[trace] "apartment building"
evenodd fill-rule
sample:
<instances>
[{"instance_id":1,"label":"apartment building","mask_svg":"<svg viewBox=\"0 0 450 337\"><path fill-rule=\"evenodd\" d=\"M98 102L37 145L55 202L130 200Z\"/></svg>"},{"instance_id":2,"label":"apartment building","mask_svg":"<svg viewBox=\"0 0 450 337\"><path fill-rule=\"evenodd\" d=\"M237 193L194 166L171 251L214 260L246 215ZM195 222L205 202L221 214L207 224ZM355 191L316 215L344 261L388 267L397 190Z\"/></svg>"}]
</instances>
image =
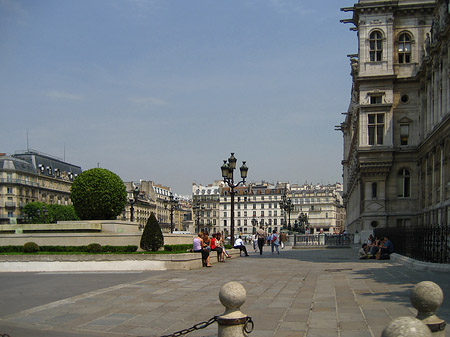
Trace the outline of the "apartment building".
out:
<instances>
[{"instance_id":1,"label":"apartment building","mask_svg":"<svg viewBox=\"0 0 450 337\"><path fill-rule=\"evenodd\" d=\"M22 207L28 203L36 201L43 202L50 204L59 204L66 205L71 204L70 195L70 188L75 177L82 172L81 167L66 162L62 159L30 149L29 150L15 153L14 155L0 154L0 223L5 224L11 224L23 222L25 216L22 212Z\"/></svg>"}]
</instances>

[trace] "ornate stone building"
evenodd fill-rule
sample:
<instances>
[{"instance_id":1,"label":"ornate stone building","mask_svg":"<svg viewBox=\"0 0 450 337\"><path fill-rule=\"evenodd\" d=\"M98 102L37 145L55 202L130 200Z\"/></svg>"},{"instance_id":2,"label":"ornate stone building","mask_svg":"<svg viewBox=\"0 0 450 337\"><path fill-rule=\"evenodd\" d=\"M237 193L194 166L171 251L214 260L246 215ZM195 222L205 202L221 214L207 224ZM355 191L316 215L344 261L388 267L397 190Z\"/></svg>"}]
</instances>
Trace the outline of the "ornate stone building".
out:
<instances>
[{"instance_id":1,"label":"ornate stone building","mask_svg":"<svg viewBox=\"0 0 450 337\"><path fill-rule=\"evenodd\" d=\"M128 195L127 200L127 204L121 217L120 218L124 220L131 220L131 210L133 207L133 221L145 226L150 215L153 211L163 231L164 232L170 232L171 228L171 220L174 231L186 231L185 221L190 221L191 206L189 202L182 197L174 194L169 187L154 183L153 181L140 180L139 182L124 182Z\"/></svg>"},{"instance_id":2,"label":"ornate stone building","mask_svg":"<svg viewBox=\"0 0 450 337\"><path fill-rule=\"evenodd\" d=\"M302 223L302 218L306 215L307 222L306 227L310 234L324 233L329 234L342 233L345 227L345 209L343 204L342 191L342 184L337 183L330 185L313 184L291 185L290 190L290 196L294 207L291 213L291 224L297 224Z\"/></svg>"},{"instance_id":3,"label":"ornate stone building","mask_svg":"<svg viewBox=\"0 0 450 337\"><path fill-rule=\"evenodd\" d=\"M81 167L65 162L64 160L33 150L28 150L11 155L0 154L0 222L5 224L23 222L24 216L22 209L27 203L36 201L43 202L50 204L57 204L66 205L71 204L70 195L70 188L75 177L82 172Z\"/></svg>"},{"instance_id":4,"label":"ornate stone building","mask_svg":"<svg viewBox=\"0 0 450 337\"><path fill-rule=\"evenodd\" d=\"M448 223L449 213L449 169L448 165L450 128L449 119L449 48L448 1L421 0L377 1L361 0L352 7L341 9L346 12L353 12L352 18L341 21L355 25L350 29L358 32L358 53L351 56L353 86L350 105L344 122L340 125L344 138L343 174L344 178L344 199L347 212L347 225L350 232L369 230L378 227L412 226L423 223Z\"/></svg>"},{"instance_id":5,"label":"ornate stone building","mask_svg":"<svg viewBox=\"0 0 450 337\"><path fill-rule=\"evenodd\" d=\"M235 188L234 212L235 232L236 236L241 235L247 237L255 233L257 227L263 225L266 231L270 233L275 229L281 230L283 224L284 214L279 205L284 191L285 186L277 186L264 182L259 183L252 183ZM220 191L220 226L219 230L224 232L225 235L230 235L231 229L231 202L230 187L224 185Z\"/></svg>"},{"instance_id":6,"label":"ornate stone building","mask_svg":"<svg viewBox=\"0 0 450 337\"><path fill-rule=\"evenodd\" d=\"M418 217L418 224L450 224L450 110L450 83L449 79L450 69L450 11L449 0L444 1L438 1L434 13L434 18L427 37L422 54L422 60L418 73L420 84L419 96L420 100L420 123L419 136L420 142L417 157L417 168L418 172L417 183L419 191L418 198L418 206L420 210Z\"/></svg>"}]
</instances>

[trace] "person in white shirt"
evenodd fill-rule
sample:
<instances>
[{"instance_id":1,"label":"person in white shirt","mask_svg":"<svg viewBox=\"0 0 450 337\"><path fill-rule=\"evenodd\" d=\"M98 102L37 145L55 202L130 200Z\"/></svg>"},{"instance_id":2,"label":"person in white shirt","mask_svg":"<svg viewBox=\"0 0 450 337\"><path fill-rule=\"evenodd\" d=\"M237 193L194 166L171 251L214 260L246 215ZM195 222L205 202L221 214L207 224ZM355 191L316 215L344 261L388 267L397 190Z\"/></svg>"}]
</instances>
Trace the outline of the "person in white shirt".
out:
<instances>
[{"instance_id":1,"label":"person in white shirt","mask_svg":"<svg viewBox=\"0 0 450 337\"><path fill-rule=\"evenodd\" d=\"M245 254L245 256L249 256L247 252L246 248L244 244L241 236L239 236L238 240L237 238L234 244L234 248L240 249L240 254L243 251Z\"/></svg>"}]
</instances>

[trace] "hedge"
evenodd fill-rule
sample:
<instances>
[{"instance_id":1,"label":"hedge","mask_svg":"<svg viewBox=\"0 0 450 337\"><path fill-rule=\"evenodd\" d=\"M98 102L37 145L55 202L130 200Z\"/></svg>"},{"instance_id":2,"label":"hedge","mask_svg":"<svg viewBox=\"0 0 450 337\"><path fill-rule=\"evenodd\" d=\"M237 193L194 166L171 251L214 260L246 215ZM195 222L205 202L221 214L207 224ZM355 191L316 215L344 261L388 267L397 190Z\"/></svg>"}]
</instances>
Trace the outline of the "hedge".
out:
<instances>
[{"instance_id":1,"label":"hedge","mask_svg":"<svg viewBox=\"0 0 450 337\"><path fill-rule=\"evenodd\" d=\"M167 251L189 251L193 249L193 244L177 244L175 245L164 245L164 250Z\"/></svg>"},{"instance_id":2,"label":"hedge","mask_svg":"<svg viewBox=\"0 0 450 337\"><path fill-rule=\"evenodd\" d=\"M40 246L40 252L71 253L86 253L90 252L87 245L85 246ZM137 251L138 247L134 245L122 246L114 246L106 245L101 247L101 251L98 253L117 253L115 254L124 253L132 253ZM0 253L24 253L24 245L18 246L0 246Z\"/></svg>"}]
</instances>

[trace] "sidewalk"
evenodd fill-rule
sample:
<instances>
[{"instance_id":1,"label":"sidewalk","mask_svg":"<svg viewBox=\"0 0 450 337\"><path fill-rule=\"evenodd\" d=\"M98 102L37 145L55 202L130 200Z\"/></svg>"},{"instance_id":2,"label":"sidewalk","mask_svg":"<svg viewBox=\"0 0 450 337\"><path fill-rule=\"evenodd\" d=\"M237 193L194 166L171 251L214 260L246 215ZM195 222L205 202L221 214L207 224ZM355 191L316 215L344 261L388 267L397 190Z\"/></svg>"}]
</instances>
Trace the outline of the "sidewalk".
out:
<instances>
[{"instance_id":1,"label":"sidewalk","mask_svg":"<svg viewBox=\"0 0 450 337\"><path fill-rule=\"evenodd\" d=\"M267 245L262 256L253 252L248 245L249 256L231 260L226 263L216 264L211 268L200 268L195 270L159 271L147 279L133 283L126 283L34 308L0 318L1 333L8 333L11 337L24 336L19 329L29 329L36 336L158 336L188 328L225 311L218 298L220 287L228 281L240 281L247 291L247 300L240 310L252 318L256 326L250 336L260 337L269 336L372 337L379 336L384 327L395 317L416 315L409 302L410 289L418 282L428 280L438 283L444 291L444 303L438 313L441 318L450 323L450 278L447 273L413 270L391 261L361 260L356 259L356 248L348 249L299 250L285 249L280 251L280 255L271 254ZM217 332L217 325L213 324L208 328L190 333L186 336L214 336ZM446 336L450 336L449 327Z\"/></svg>"}]
</instances>

